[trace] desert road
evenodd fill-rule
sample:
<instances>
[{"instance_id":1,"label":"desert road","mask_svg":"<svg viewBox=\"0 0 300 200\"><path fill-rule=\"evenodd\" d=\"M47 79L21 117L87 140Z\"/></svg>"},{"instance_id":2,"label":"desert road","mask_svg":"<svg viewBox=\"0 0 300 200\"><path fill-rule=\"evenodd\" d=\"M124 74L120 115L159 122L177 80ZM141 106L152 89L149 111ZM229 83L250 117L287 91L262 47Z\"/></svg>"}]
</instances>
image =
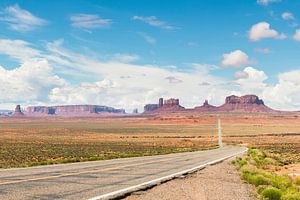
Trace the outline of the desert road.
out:
<instances>
[{"instance_id":1,"label":"desert road","mask_svg":"<svg viewBox=\"0 0 300 200\"><path fill-rule=\"evenodd\" d=\"M4 169L0 170L0 199L12 200L23 199L82 199L108 199L113 196L139 187L159 181L166 180L173 176L178 176L189 171L202 168L206 165L243 153L247 148L228 146L218 149L212 150L154 156L128 158L109 160L56 165L34 167L26 168Z\"/></svg>"}]
</instances>

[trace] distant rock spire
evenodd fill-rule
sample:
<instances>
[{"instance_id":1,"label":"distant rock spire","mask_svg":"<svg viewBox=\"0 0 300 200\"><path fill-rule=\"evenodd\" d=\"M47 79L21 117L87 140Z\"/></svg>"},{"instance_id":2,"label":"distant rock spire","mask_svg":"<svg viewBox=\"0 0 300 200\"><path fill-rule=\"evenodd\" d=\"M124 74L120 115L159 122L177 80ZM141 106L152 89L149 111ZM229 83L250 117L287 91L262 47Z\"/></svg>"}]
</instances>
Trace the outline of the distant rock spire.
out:
<instances>
[{"instance_id":1,"label":"distant rock spire","mask_svg":"<svg viewBox=\"0 0 300 200\"><path fill-rule=\"evenodd\" d=\"M15 109L15 111L13 115L15 117L25 116L24 115L24 114L21 110L21 106L19 105L17 105Z\"/></svg>"}]
</instances>

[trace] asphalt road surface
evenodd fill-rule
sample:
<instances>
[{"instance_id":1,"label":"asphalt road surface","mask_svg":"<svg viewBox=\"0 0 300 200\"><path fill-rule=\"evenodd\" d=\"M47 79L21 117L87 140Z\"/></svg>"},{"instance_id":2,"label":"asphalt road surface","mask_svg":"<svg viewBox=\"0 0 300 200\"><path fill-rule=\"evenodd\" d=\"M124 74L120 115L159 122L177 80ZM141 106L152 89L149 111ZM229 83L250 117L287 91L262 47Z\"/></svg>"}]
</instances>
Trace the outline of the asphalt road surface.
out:
<instances>
[{"instance_id":1,"label":"asphalt road surface","mask_svg":"<svg viewBox=\"0 0 300 200\"><path fill-rule=\"evenodd\" d=\"M0 199L12 200L23 199L88 199L106 194L166 176L186 170L223 158L236 155L245 151L245 148L239 147L228 146L220 149L213 150L155 156L128 158L109 160L57 165L24 168L6 169L0 170Z\"/></svg>"}]
</instances>

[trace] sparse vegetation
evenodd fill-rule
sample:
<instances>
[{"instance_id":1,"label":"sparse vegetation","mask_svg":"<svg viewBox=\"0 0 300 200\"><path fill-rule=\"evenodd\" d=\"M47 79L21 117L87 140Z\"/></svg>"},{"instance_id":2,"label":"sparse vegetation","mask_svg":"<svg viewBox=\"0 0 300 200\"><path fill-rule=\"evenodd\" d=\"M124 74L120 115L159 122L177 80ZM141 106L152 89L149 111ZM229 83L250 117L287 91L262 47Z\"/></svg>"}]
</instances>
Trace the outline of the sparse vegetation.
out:
<instances>
[{"instance_id":1,"label":"sparse vegetation","mask_svg":"<svg viewBox=\"0 0 300 200\"><path fill-rule=\"evenodd\" d=\"M264 153L272 155L272 160L283 165L300 161L300 129L299 118L289 115L277 117L273 115L236 113L212 114L196 114L192 115L176 114L171 115L151 117L111 118L23 118L18 119L0 118L0 168L27 166L71 162L108 159L123 157L153 155L215 148L217 144L217 137L216 120L218 116L222 118L223 141L227 144L240 144L265 149Z\"/></svg>"},{"instance_id":2,"label":"sparse vegetation","mask_svg":"<svg viewBox=\"0 0 300 200\"><path fill-rule=\"evenodd\" d=\"M235 160L234 163L241 172L241 177L248 182L256 186L258 195L260 195L261 199L272 200L300 200L300 194L299 179L293 179L287 175L279 175L274 172L285 164L285 158L281 158L276 154L269 153L268 151L250 148L248 151L246 156L242 158L240 157Z\"/></svg>"}]
</instances>

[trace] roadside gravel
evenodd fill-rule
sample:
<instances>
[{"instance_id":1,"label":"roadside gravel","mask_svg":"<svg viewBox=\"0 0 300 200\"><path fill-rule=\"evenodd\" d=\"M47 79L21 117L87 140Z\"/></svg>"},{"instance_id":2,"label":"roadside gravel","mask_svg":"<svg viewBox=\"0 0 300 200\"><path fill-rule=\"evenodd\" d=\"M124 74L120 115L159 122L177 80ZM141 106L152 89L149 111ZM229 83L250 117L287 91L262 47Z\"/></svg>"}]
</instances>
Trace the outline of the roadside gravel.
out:
<instances>
[{"instance_id":1,"label":"roadside gravel","mask_svg":"<svg viewBox=\"0 0 300 200\"><path fill-rule=\"evenodd\" d=\"M206 168L188 176L177 179L164 183L146 191L137 192L125 198L125 200L195 200L255 200L254 192L254 188L250 185L241 180L237 171L231 163L232 158L223 162Z\"/></svg>"}]
</instances>

